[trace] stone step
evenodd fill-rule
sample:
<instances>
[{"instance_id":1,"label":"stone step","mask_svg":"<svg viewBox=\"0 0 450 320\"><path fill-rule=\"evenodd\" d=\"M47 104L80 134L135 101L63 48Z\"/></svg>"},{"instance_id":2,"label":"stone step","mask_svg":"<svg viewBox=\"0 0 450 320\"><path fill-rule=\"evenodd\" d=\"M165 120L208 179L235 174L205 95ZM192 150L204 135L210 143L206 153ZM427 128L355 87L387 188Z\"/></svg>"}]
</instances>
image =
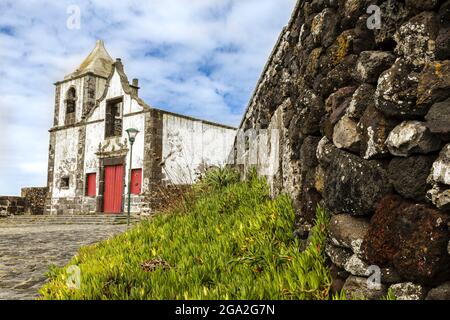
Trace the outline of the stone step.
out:
<instances>
[{"instance_id":1,"label":"stone step","mask_svg":"<svg viewBox=\"0 0 450 320\"><path fill-rule=\"evenodd\" d=\"M116 221L127 220L127 218L106 219L66 219L62 218L50 219L24 219L8 218L4 218L4 220L13 221L18 221L16 222L25 221L23 222L29 221L33 222L34 221L44 221L42 222L49 221L88 221L86 222L93 221ZM129 219L132 220L139 220L141 219L131 218Z\"/></svg>"},{"instance_id":2,"label":"stone step","mask_svg":"<svg viewBox=\"0 0 450 320\"><path fill-rule=\"evenodd\" d=\"M41 219L60 218L73 218L94 219L110 219L123 218L127 218L127 215L121 215L123 214L119 215L32 215L18 215L10 216L10 218L15 219ZM136 215L135 215L131 215L131 217L140 217Z\"/></svg>"},{"instance_id":3,"label":"stone step","mask_svg":"<svg viewBox=\"0 0 450 320\"><path fill-rule=\"evenodd\" d=\"M54 224L126 224L128 219L126 215L114 215L116 216L108 215L66 215L54 216L48 215L46 216L13 216L6 218L0 219L0 223L9 224L33 224L37 225ZM130 218L130 223L135 223L140 221L140 217L133 214Z\"/></svg>"}]
</instances>

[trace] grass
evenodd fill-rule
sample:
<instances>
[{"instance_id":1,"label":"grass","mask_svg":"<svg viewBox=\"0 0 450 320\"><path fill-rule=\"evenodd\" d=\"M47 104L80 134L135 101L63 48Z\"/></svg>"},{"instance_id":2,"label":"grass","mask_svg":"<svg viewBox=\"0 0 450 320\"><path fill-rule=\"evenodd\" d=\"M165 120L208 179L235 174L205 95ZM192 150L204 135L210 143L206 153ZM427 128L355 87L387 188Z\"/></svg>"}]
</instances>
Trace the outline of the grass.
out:
<instances>
[{"instance_id":1,"label":"grass","mask_svg":"<svg viewBox=\"0 0 450 320\"><path fill-rule=\"evenodd\" d=\"M326 230L329 218L325 211L319 208L309 247L303 252L299 252L299 241L293 237L294 212L289 197L284 195L271 199L266 181L252 173L247 181L240 182L237 175L226 171L215 171L194 187L190 200L169 212L158 214L148 221L141 222L123 234L95 245L83 247L68 265L62 268L53 267L49 273L50 281L40 289L41 299L284 299L330 299L331 276L327 267L325 252ZM68 278L67 269L71 266L78 266L81 271L81 288L75 289L65 285Z\"/></svg>"}]
</instances>

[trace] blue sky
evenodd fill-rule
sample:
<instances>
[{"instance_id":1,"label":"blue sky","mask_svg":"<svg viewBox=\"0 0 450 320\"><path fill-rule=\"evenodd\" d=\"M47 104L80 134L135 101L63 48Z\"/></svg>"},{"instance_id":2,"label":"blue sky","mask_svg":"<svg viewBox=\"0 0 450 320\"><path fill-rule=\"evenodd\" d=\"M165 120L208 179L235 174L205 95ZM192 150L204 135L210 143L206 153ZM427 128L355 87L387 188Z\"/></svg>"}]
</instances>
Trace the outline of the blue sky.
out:
<instances>
[{"instance_id":1,"label":"blue sky","mask_svg":"<svg viewBox=\"0 0 450 320\"><path fill-rule=\"evenodd\" d=\"M48 129L52 126L54 98L54 83L75 69L94 47L96 38L104 40L107 49L113 58L122 58L129 79L136 78L140 80L140 95L147 103L158 108L237 126L264 65L282 28L287 22L295 4L295 0L161 0L135 1L131 0L113 1L99 0L75 1L0 0L0 195L17 195L24 186L46 186L48 143ZM72 13L67 11L70 5L77 5L80 9L80 29L67 29L67 21Z\"/></svg>"}]
</instances>

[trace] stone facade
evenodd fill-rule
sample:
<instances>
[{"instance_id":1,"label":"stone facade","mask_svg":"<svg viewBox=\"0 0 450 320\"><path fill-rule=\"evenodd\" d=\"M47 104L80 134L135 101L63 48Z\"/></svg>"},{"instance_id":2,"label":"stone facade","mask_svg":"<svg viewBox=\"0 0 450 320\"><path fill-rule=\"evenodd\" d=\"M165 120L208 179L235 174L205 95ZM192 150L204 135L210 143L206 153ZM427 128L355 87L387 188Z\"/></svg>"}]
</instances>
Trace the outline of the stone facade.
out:
<instances>
[{"instance_id":1,"label":"stone facade","mask_svg":"<svg viewBox=\"0 0 450 320\"><path fill-rule=\"evenodd\" d=\"M150 214L153 209L150 205L155 202L153 189L168 185L189 185L196 181L196 172L205 166L224 165L227 161L232 148L235 132L234 128L157 109L146 104L139 96L139 87L136 79L129 83L121 59L113 60L106 51L103 42L98 41L95 48L78 69L56 84L54 125L50 130L48 177L48 187L49 193L46 205L46 214L91 214L112 211L119 213L125 211L128 198L128 190L130 159L130 147L126 130L133 127L139 131L133 146L133 158L130 165L138 178L132 183L140 186L139 191L134 191L131 197L131 212ZM113 167L122 167L113 180L108 180L107 169ZM107 203L114 203L114 209L106 208ZM108 193L112 188L114 195Z\"/></svg>"},{"instance_id":2,"label":"stone facade","mask_svg":"<svg viewBox=\"0 0 450 320\"><path fill-rule=\"evenodd\" d=\"M45 208L46 203L48 195L48 189L45 187L36 187L34 188L22 188L20 197L16 196L0 196L0 217L5 217L13 215L40 215L44 214Z\"/></svg>"},{"instance_id":3,"label":"stone facade","mask_svg":"<svg viewBox=\"0 0 450 320\"><path fill-rule=\"evenodd\" d=\"M291 195L297 212L297 235L306 240L314 218L316 205L323 204L333 215L327 252L330 257L334 278L333 290L346 289L353 296L379 299L389 288L402 299L424 299L432 287L428 297L447 296L450 277L449 233L448 224L450 217L450 68L450 1L299 0L289 23L283 30L257 85L240 125L240 130L256 132L255 139L266 133L265 128L279 131L279 156L275 160L277 169L268 176L273 194L285 192ZM255 160L247 156L234 156L242 171L254 165L262 173L264 164L273 161L268 153ZM381 283L375 288L368 288L368 277L379 270ZM377 7L381 24L375 26ZM235 148L241 147L237 138Z\"/></svg>"},{"instance_id":4,"label":"stone facade","mask_svg":"<svg viewBox=\"0 0 450 320\"><path fill-rule=\"evenodd\" d=\"M46 200L48 196L48 188L44 187L40 188L41 187L36 187L32 188L22 188L21 192L21 196L26 202L26 213L34 215L40 215L44 214L45 208Z\"/></svg>"},{"instance_id":5,"label":"stone facade","mask_svg":"<svg viewBox=\"0 0 450 320\"><path fill-rule=\"evenodd\" d=\"M0 217L6 217L12 215L20 215L24 214L25 210L26 210L27 206L25 199L21 197L5 196L1 196L0 199Z\"/></svg>"}]
</instances>

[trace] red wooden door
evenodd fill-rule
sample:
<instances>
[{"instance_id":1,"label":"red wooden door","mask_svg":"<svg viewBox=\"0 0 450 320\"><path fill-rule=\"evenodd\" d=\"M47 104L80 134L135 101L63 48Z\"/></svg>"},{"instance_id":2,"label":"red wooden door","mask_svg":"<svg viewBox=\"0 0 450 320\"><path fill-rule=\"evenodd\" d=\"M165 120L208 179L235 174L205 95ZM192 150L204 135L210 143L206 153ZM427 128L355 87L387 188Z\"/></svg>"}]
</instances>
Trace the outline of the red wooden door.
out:
<instances>
[{"instance_id":1,"label":"red wooden door","mask_svg":"<svg viewBox=\"0 0 450 320\"><path fill-rule=\"evenodd\" d=\"M131 194L138 195L141 193L142 175L142 169L133 169L131 175Z\"/></svg>"},{"instance_id":2,"label":"red wooden door","mask_svg":"<svg viewBox=\"0 0 450 320\"><path fill-rule=\"evenodd\" d=\"M122 212L122 205L123 183L123 173L124 173L122 164L115 166L105 166L104 186L105 184L104 193L104 213L118 213Z\"/></svg>"},{"instance_id":3,"label":"red wooden door","mask_svg":"<svg viewBox=\"0 0 450 320\"><path fill-rule=\"evenodd\" d=\"M86 195L89 197L95 197L96 195L96 174L94 173L89 173L91 174L87 174L87 186Z\"/></svg>"}]
</instances>

